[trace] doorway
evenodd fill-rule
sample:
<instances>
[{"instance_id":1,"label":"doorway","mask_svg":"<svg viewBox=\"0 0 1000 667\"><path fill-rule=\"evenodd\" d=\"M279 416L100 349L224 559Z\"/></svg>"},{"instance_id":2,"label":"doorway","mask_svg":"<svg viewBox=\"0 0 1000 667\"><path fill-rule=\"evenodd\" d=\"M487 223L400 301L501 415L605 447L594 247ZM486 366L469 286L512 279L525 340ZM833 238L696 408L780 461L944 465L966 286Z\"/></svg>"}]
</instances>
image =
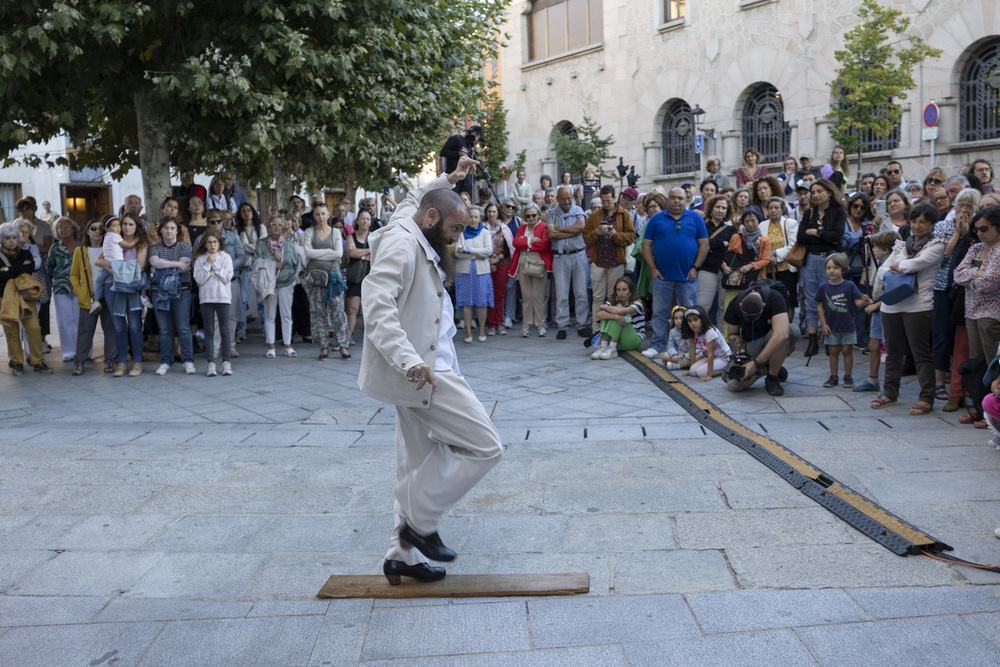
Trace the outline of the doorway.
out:
<instances>
[{"instance_id":1,"label":"doorway","mask_svg":"<svg viewBox=\"0 0 1000 667\"><path fill-rule=\"evenodd\" d=\"M114 213L112 205L111 186L95 185L61 185L62 207L64 214L82 228L91 220L105 215Z\"/></svg>"}]
</instances>

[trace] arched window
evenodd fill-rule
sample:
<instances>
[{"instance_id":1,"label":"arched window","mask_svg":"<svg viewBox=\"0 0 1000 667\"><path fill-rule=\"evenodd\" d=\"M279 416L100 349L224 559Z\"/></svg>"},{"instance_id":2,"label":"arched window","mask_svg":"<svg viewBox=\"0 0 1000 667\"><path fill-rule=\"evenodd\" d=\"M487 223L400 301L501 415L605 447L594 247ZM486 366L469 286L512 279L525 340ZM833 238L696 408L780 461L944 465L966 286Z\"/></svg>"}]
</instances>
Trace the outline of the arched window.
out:
<instances>
[{"instance_id":1,"label":"arched window","mask_svg":"<svg viewBox=\"0 0 1000 667\"><path fill-rule=\"evenodd\" d=\"M743 107L742 124L742 137L743 151L754 147L761 155L761 163L779 162L789 153L791 129L783 118L783 103L778 90L772 84L762 83L752 90Z\"/></svg>"},{"instance_id":2,"label":"arched window","mask_svg":"<svg viewBox=\"0 0 1000 667\"><path fill-rule=\"evenodd\" d=\"M873 131L868 131L864 132L861 138L861 150L866 153L892 150L898 148L900 143L900 123L896 123L889 135L885 136L879 136ZM881 118L887 118L888 111L891 101L878 107L875 112L876 117ZM843 109L848 106L841 97L837 103L840 108Z\"/></svg>"},{"instance_id":3,"label":"arched window","mask_svg":"<svg viewBox=\"0 0 1000 667\"><path fill-rule=\"evenodd\" d=\"M567 120L556 124L553 129L553 133L557 132L561 135L575 139L578 139L578 134L573 124ZM554 185L558 186L561 180L561 176L566 169L566 166L562 156L556 153L557 167L556 173L552 175ZM579 178L581 174L574 174L574 179Z\"/></svg>"},{"instance_id":4,"label":"arched window","mask_svg":"<svg viewBox=\"0 0 1000 667\"><path fill-rule=\"evenodd\" d=\"M662 124L662 139L663 173L668 174L694 170L699 168L699 161L695 151L695 138L696 130L690 106L682 100L675 100L668 108L664 116Z\"/></svg>"},{"instance_id":5,"label":"arched window","mask_svg":"<svg viewBox=\"0 0 1000 667\"><path fill-rule=\"evenodd\" d=\"M1000 39L994 39L982 46L970 57L963 70L960 82L959 119L959 140L964 142L1000 138Z\"/></svg>"}]
</instances>

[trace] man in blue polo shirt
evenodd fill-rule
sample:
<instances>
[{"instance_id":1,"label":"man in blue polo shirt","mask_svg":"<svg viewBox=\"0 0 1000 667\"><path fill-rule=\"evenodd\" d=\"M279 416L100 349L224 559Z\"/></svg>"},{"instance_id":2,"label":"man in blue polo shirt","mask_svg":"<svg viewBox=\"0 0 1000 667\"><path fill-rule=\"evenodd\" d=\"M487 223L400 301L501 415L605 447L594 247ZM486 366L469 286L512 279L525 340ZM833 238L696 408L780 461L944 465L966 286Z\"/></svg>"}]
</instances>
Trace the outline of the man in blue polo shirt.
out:
<instances>
[{"instance_id":1,"label":"man in blue polo shirt","mask_svg":"<svg viewBox=\"0 0 1000 667\"><path fill-rule=\"evenodd\" d=\"M690 307L697 304L697 272L707 256L709 250L707 229L703 219L698 212L686 209L686 194L683 188L677 187L669 191L667 210L654 215L645 226L642 247L642 255L652 277L653 317L653 336L650 347L643 354L650 358L657 358L665 347L669 321L669 315L675 296L679 305Z\"/></svg>"}]
</instances>

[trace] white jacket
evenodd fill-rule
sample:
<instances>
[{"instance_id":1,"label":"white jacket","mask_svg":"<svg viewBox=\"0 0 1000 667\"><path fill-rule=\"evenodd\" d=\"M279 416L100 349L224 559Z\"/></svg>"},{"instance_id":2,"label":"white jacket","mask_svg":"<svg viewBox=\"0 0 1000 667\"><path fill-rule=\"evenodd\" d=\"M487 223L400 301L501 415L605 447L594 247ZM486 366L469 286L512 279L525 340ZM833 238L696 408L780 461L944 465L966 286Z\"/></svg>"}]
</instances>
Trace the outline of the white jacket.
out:
<instances>
[{"instance_id":1,"label":"white jacket","mask_svg":"<svg viewBox=\"0 0 1000 667\"><path fill-rule=\"evenodd\" d=\"M362 284L362 310L365 314L365 331L358 385L363 393L380 401L404 407L429 407L433 398L430 384L418 392L405 376L410 368L422 364L435 367L445 293L441 277L422 232L413 219L423 195L432 190L452 187L445 173L430 183L410 191L394 212L389 224L370 234L371 271Z\"/></svg>"},{"instance_id":2,"label":"white jacket","mask_svg":"<svg viewBox=\"0 0 1000 667\"><path fill-rule=\"evenodd\" d=\"M905 313L928 312L933 310L933 284L945 250L945 243L939 239L932 239L913 259L906 259L906 243L900 239L896 241L892 252L882 266L891 266L898 263L900 273L915 273L917 277L917 290L915 294L894 305L882 304L881 313Z\"/></svg>"},{"instance_id":3,"label":"white jacket","mask_svg":"<svg viewBox=\"0 0 1000 667\"><path fill-rule=\"evenodd\" d=\"M771 252L779 263L785 261L789 252L796 241L799 223L795 218L791 217L783 216L780 222L786 242L784 246L780 246L772 245ZM770 222L769 217L760 224L762 236L768 236ZM790 272L797 272L799 268L789 265Z\"/></svg>"}]
</instances>

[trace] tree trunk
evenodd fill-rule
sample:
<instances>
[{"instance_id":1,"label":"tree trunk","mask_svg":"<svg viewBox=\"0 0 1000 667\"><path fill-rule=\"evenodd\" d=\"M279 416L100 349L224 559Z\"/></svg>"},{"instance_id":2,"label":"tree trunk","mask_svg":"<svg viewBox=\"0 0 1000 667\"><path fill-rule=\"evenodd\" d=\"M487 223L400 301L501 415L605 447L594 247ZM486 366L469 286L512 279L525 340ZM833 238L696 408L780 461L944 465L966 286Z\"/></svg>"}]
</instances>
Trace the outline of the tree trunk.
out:
<instances>
[{"instance_id":1,"label":"tree trunk","mask_svg":"<svg viewBox=\"0 0 1000 667\"><path fill-rule=\"evenodd\" d=\"M277 165L275 177L275 193L278 209L291 208L290 198L294 193L294 185L287 169L282 165Z\"/></svg>"},{"instance_id":2,"label":"tree trunk","mask_svg":"<svg viewBox=\"0 0 1000 667\"><path fill-rule=\"evenodd\" d=\"M170 174L170 153L167 128L163 122L149 113L150 105L144 93L136 92L135 99L139 142L140 166L142 173L144 202L147 220L154 221L160 218L159 210L164 198L171 194Z\"/></svg>"}]
</instances>

